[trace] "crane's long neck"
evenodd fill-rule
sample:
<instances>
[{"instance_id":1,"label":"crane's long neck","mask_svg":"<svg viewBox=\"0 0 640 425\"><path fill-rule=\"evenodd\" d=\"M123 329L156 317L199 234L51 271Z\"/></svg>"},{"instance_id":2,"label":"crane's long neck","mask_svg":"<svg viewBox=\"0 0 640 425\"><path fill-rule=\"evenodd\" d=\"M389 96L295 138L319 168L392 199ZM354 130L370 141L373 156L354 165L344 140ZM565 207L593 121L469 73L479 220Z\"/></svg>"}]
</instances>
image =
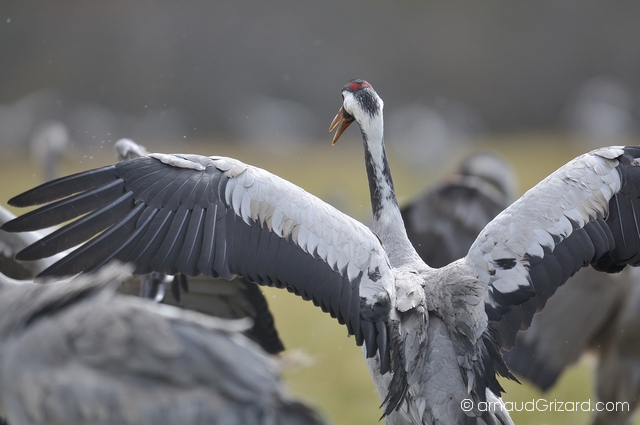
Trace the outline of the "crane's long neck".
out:
<instances>
[{"instance_id":1,"label":"crane's long neck","mask_svg":"<svg viewBox=\"0 0 640 425\"><path fill-rule=\"evenodd\" d=\"M361 125L361 129L364 147L366 168L369 182L373 216L373 229L380 239L390 259L392 266L397 267L408 262L419 258L408 238L398 205L383 139L383 124L382 111L372 116L367 124Z\"/></svg>"}]
</instances>

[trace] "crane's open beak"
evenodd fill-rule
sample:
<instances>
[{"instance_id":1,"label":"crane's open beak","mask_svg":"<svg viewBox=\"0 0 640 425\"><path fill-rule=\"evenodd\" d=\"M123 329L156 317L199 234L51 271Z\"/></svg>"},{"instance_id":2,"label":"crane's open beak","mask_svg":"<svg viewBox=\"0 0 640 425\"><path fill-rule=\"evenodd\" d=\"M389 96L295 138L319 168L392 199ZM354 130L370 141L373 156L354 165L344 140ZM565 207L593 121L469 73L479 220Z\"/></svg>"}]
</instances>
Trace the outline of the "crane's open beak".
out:
<instances>
[{"instance_id":1,"label":"crane's open beak","mask_svg":"<svg viewBox=\"0 0 640 425\"><path fill-rule=\"evenodd\" d=\"M355 119L349 114L345 112L342 106L331 123L329 130L331 133L337 126L337 129L332 140L332 146L335 144L341 135Z\"/></svg>"}]
</instances>

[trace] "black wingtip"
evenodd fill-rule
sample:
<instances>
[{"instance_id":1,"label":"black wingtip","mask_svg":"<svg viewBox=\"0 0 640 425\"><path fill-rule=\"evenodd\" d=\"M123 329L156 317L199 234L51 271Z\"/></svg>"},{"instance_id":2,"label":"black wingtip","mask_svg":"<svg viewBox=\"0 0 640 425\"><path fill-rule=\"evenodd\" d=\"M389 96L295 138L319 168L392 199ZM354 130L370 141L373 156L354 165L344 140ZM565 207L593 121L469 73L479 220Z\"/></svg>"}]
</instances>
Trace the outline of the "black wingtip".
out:
<instances>
[{"instance_id":1,"label":"black wingtip","mask_svg":"<svg viewBox=\"0 0 640 425\"><path fill-rule=\"evenodd\" d=\"M49 182L39 186L17 195L8 200L8 204L11 206L21 208L37 205L44 202L39 202L39 200L42 196L42 194L46 192L48 187L55 181Z\"/></svg>"},{"instance_id":2,"label":"black wingtip","mask_svg":"<svg viewBox=\"0 0 640 425\"><path fill-rule=\"evenodd\" d=\"M7 232L18 232L18 226L16 223L17 218L11 220L6 222L0 226L0 230Z\"/></svg>"},{"instance_id":3,"label":"black wingtip","mask_svg":"<svg viewBox=\"0 0 640 425\"><path fill-rule=\"evenodd\" d=\"M15 254L15 259L19 261L33 261L42 259L45 256L39 256L36 251L41 247L42 244L36 243L27 247Z\"/></svg>"},{"instance_id":4,"label":"black wingtip","mask_svg":"<svg viewBox=\"0 0 640 425\"><path fill-rule=\"evenodd\" d=\"M80 191L89 189L98 186L107 182L113 178L113 170L116 165L111 165L82 172L52 180L13 197L7 202L10 206L22 208L46 203L71 195Z\"/></svg>"},{"instance_id":5,"label":"black wingtip","mask_svg":"<svg viewBox=\"0 0 640 425\"><path fill-rule=\"evenodd\" d=\"M22 208L31 206L38 205L31 200L34 198L34 192L42 186L47 186L46 182L45 184L29 190L13 197L7 201L8 205L15 207Z\"/></svg>"}]
</instances>

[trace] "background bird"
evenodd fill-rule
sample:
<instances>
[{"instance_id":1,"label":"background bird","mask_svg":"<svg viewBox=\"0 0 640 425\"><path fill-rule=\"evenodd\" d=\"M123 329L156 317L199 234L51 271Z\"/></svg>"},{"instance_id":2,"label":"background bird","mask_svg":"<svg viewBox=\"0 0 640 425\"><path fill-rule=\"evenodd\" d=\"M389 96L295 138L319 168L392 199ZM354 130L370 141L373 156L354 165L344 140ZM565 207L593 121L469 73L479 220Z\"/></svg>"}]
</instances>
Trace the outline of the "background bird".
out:
<instances>
[{"instance_id":1,"label":"background bird","mask_svg":"<svg viewBox=\"0 0 640 425\"><path fill-rule=\"evenodd\" d=\"M65 124L57 120L48 120L39 124L35 129L30 139L29 148L31 156L35 158L43 173L43 178L46 182L59 176L60 162L64 153L69 147L71 143L69 132Z\"/></svg>"},{"instance_id":2,"label":"background bird","mask_svg":"<svg viewBox=\"0 0 640 425\"><path fill-rule=\"evenodd\" d=\"M601 270L616 271L639 261L637 238L622 244L623 235L638 235L632 211L639 206L635 193L640 181L635 159L640 155L639 147L606 147L575 159L537 185L485 227L465 257L440 269L431 269L419 257L406 236L383 144L383 101L365 80L353 80L342 89L343 105L330 127L337 128L334 143L354 120L361 126L373 213L373 230L369 229L285 180L230 158L155 154L66 177L19 195L10 201L15 207L56 201L4 225L5 231L28 230L87 214L18 254L22 260L41 258L101 233L41 274L62 275L97 269L112 259L135 263L137 273L204 274L229 278L239 275L256 282L285 288L314 302L346 325L358 344L362 344L389 423L512 423L499 398L502 389L495 374L510 376L498 349L512 347L517 331L528 326L533 315L566 279L589 262ZM484 400L493 402L494 410L479 407ZM468 412L460 407L465 399L472 403Z\"/></svg>"},{"instance_id":3,"label":"background bird","mask_svg":"<svg viewBox=\"0 0 640 425\"><path fill-rule=\"evenodd\" d=\"M480 232L490 221L514 201L517 182L517 178L514 171L507 162L495 154L488 152L480 152L469 156L460 165L458 171L452 174L435 186L426 188L419 195L404 205L401 211L409 239L422 259L432 267L441 267L465 256Z\"/></svg>"},{"instance_id":4,"label":"background bird","mask_svg":"<svg viewBox=\"0 0 640 425\"><path fill-rule=\"evenodd\" d=\"M0 284L0 338L3 348L0 354L0 404L10 424L120 424L322 424L322 419L307 406L290 398L282 388L277 363L254 343L239 333L249 326L247 320L235 321L220 319L114 292L118 284L128 276L128 267L117 264L105 267L95 274L86 274L69 282L50 282L46 284Z\"/></svg>"}]
</instances>

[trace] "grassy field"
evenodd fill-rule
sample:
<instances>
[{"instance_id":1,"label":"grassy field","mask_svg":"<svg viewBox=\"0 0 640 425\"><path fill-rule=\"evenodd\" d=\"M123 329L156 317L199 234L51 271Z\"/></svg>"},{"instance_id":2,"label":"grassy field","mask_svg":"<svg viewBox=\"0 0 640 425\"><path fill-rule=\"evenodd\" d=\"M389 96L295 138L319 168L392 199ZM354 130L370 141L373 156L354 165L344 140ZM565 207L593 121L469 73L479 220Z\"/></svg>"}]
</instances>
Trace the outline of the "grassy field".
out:
<instances>
[{"instance_id":1,"label":"grassy field","mask_svg":"<svg viewBox=\"0 0 640 425\"><path fill-rule=\"evenodd\" d=\"M309 358L310 365L287 368L285 378L291 391L316 405L332 423L354 425L378 423L381 413L380 402L363 360L362 352L346 334L346 329L311 304L282 291L266 288L266 293L276 317L276 323L291 356ZM259 148L239 147L217 143L182 144L179 148L156 147L152 150L168 152L174 151L232 156L245 162L265 168L303 187L365 223L369 223L370 207L360 141L345 134L337 147L331 148L329 138L310 146L282 150L276 154ZM521 192L527 189L571 158L589 149L551 135L517 135L478 140L474 149L490 149L502 154L512 162L519 175ZM592 361L584 360L566 373L553 391L543 394L526 384L503 383L507 390L505 401L524 402L539 399L581 402L595 398L592 391ZM0 201L5 207L7 198L39 183L41 178L35 170L36 166L23 155L6 155L0 159L0 172L3 183L0 187ZM408 199L445 172L454 168L459 158L443 158L441 170L428 170L402 163L393 156L390 160L399 200ZM518 425L587 424L590 413L548 412L514 412L512 416ZM66 174L113 162L111 146L104 147L68 156L64 161L62 173Z\"/></svg>"}]
</instances>

